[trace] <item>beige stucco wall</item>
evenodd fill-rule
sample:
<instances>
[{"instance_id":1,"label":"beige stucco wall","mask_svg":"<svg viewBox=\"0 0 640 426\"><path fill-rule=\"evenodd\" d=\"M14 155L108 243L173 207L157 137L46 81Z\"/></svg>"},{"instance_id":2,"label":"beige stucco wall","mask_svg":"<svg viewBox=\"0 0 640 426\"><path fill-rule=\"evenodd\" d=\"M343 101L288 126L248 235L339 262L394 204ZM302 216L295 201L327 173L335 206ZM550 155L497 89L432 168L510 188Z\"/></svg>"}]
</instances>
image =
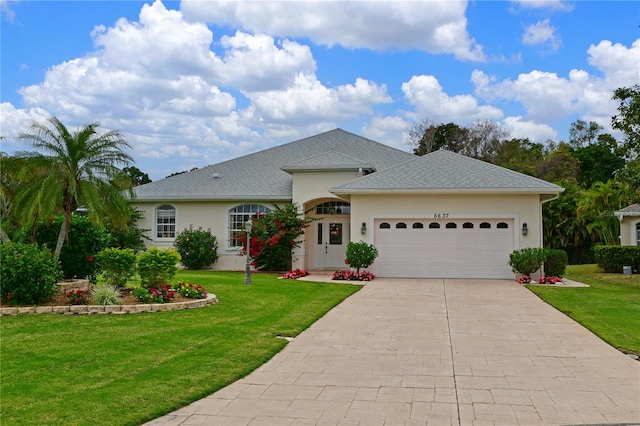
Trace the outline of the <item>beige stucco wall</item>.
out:
<instances>
[{"instance_id":1,"label":"beige stucco wall","mask_svg":"<svg viewBox=\"0 0 640 426\"><path fill-rule=\"evenodd\" d=\"M451 219L474 218L513 218L516 230L515 235L514 248L537 247L542 247L542 234L541 207L538 194L524 195L511 194L497 195L478 195L460 194L456 195L418 194L406 194L402 195L351 195L351 220L353 225L351 229L351 241L358 241L362 240L375 244L373 228L374 218L433 218L439 215L447 215ZM362 222L366 222L368 231L365 236L361 235L360 229ZM528 224L528 234L523 237L521 230L523 222Z\"/></svg>"},{"instance_id":2,"label":"beige stucco wall","mask_svg":"<svg viewBox=\"0 0 640 426\"><path fill-rule=\"evenodd\" d=\"M344 172L336 171L327 172L319 171L316 172L296 172L292 173L293 181L293 202L298 204L299 206L303 206L311 200L322 199L324 198L337 199L337 196L329 192L330 188L338 186L351 181L361 176L357 171L346 171Z\"/></svg>"},{"instance_id":3,"label":"beige stucco wall","mask_svg":"<svg viewBox=\"0 0 640 426\"><path fill-rule=\"evenodd\" d=\"M141 229L151 229L145 234L152 239L145 242L148 247L168 248L173 246L174 238L156 238L154 233L155 227L155 210L162 205L168 204L176 208L176 233L180 232L191 225L195 228L211 229L212 233L217 238L219 259L212 267L217 270L244 270L246 258L238 255L238 248L230 248L228 244L229 228L229 210L237 206L245 204L259 204L272 209L275 203L268 201L250 201L246 202L226 201L224 202L182 202L132 203L132 206L142 212L144 219L138 222L137 226Z\"/></svg>"},{"instance_id":4,"label":"beige stucco wall","mask_svg":"<svg viewBox=\"0 0 640 426\"><path fill-rule=\"evenodd\" d=\"M622 218L620 225L620 244L624 246L629 246L640 245L637 239L636 226L640 221L640 217L636 216L626 216Z\"/></svg>"}]
</instances>

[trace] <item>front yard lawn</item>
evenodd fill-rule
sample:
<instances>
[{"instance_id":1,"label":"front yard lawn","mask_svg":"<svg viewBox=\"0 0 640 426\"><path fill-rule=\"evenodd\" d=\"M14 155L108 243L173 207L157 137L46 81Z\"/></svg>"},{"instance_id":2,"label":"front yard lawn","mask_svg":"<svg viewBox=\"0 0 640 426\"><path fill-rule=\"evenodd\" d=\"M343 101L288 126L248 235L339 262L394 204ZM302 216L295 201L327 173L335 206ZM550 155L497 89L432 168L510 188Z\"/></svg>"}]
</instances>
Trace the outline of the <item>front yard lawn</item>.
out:
<instances>
[{"instance_id":1,"label":"front yard lawn","mask_svg":"<svg viewBox=\"0 0 640 426\"><path fill-rule=\"evenodd\" d=\"M640 333L638 327L640 316L640 275L609 274L601 272L597 265L573 265L568 267L565 276L570 279L590 285L590 288L578 287L528 286L529 289L555 308L563 312L590 330L608 343L624 352L640 355Z\"/></svg>"},{"instance_id":2,"label":"front yard lawn","mask_svg":"<svg viewBox=\"0 0 640 426\"><path fill-rule=\"evenodd\" d=\"M16 425L139 425L206 396L246 375L268 360L288 343L276 335L296 336L332 308L362 287L346 284L317 283L289 280L278 280L275 274L253 274L253 285L245 286L243 274L199 271L182 271L175 279L200 284L220 299L219 304L197 309L157 313L114 315L30 315L3 317L0 321L1 343L0 422L3 426Z\"/></svg>"}]
</instances>

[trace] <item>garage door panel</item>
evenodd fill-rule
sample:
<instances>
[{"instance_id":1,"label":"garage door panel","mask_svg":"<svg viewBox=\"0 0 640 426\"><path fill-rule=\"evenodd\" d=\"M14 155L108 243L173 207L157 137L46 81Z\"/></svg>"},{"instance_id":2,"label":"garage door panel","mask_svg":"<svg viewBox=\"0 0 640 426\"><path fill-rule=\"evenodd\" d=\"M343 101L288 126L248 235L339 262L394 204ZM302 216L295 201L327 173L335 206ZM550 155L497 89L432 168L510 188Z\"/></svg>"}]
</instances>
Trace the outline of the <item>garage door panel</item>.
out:
<instances>
[{"instance_id":1,"label":"garage door panel","mask_svg":"<svg viewBox=\"0 0 640 426\"><path fill-rule=\"evenodd\" d=\"M380 221L376 221L374 242L379 251L379 256L374 265L374 270L378 276L397 277L456 278L512 278L513 274L507 264L509 256L513 249L513 220L507 219L447 220L443 221L421 220L424 228L411 228L416 219L409 220L383 220L392 226L388 229L379 229ZM397 222L403 222L408 225L406 229L394 228ZM429 224L435 222L440 224L440 229L428 228ZM507 225L507 229L496 228L499 221ZM445 228L447 222L456 223L456 228ZM482 222L489 223L490 229L480 228ZM467 228L462 226L467 222ZM469 228L469 222L474 228Z\"/></svg>"}]
</instances>

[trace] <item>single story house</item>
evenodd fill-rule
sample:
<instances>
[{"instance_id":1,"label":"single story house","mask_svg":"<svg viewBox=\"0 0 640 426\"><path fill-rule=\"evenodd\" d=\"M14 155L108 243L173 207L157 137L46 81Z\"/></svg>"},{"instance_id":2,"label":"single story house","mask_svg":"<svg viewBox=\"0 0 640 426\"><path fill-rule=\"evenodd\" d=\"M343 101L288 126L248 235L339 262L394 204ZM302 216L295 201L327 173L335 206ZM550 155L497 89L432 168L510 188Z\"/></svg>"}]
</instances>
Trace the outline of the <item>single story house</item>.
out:
<instances>
[{"instance_id":1,"label":"single story house","mask_svg":"<svg viewBox=\"0 0 640 426\"><path fill-rule=\"evenodd\" d=\"M333 271L344 268L346 245L349 241L364 241L375 244L380 255L369 270L382 277L483 278L514 278L513 273L507 263L510 254L515 248L542 247L542 204L557 197L563 188L545 181L452 152L442 150L420 157L339 129L330 131L137 187L134 205L144 216L138 227L151 230L148 246L171 247L177 233L191 225L211 230L218 237L220 257L213 268L227 270L243 270L245 259L238 255L240 247L236 238L251 215L268 211L276 205L296 203L305 214L316 219L303 235L304 241L294 254L293 268Z\"/></svg>"},{"instance_id":2,"label":"single story house","mask_svg":"<svg viewBox=\"0 0 640 426\"><path fill-rule=\"evenodd\" d=\"M620 224L620 244L624 246L640 246L640 205L636 203L615 212L616 217L618 217Z\"/></svg>"}]
</instances>

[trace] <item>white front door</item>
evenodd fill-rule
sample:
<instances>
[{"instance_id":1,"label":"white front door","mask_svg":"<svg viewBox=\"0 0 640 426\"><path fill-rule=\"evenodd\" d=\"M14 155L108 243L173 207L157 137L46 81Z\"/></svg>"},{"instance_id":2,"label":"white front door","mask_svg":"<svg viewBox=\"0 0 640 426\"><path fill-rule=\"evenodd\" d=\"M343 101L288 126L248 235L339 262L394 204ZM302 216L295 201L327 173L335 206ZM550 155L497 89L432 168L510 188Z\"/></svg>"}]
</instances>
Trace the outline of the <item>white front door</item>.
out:
<instances>
[{"instance_id":1,"label":"white front door","mask_svg":"<svg viewBox=\"0 0 640 426\"><path fill-rule=\"evenodd\" d=\"M343 269L345 266L344 262L347 244L349 237L349 219L325 218L315 223L316 230L315 265L316 268L330 268Z\"/></svg>"}]
</instances>

